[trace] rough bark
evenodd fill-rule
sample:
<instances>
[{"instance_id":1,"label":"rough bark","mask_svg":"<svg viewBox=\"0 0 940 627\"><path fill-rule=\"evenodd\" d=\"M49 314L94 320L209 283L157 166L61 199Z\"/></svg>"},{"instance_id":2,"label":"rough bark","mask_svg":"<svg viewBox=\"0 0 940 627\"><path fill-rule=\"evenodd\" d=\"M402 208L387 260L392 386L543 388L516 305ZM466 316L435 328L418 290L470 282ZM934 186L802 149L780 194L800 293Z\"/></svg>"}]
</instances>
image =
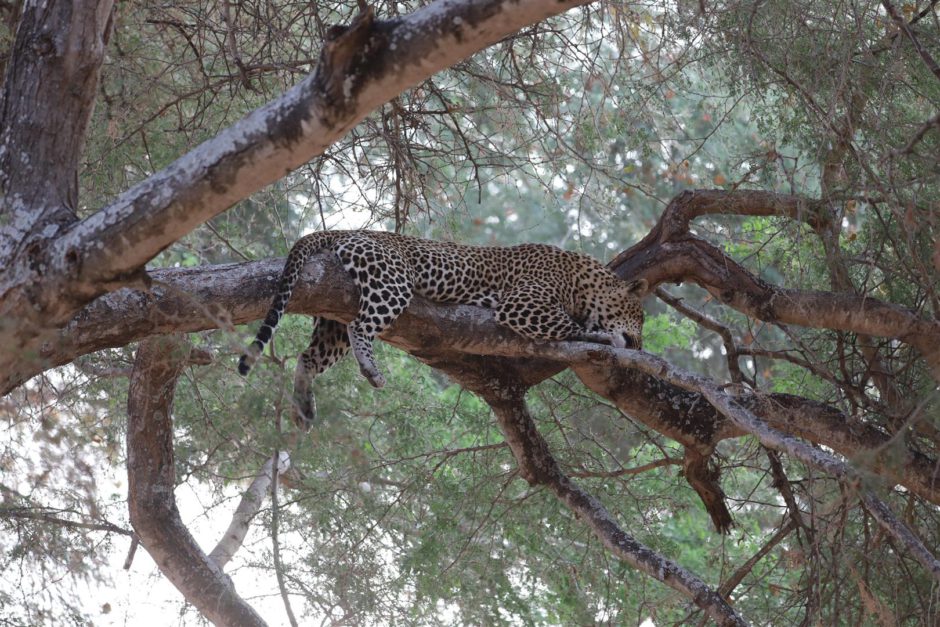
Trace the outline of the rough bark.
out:
<instances>
[{"instance_id":1,"label":"rough bark","mask_svg":"<svg viewBox=\"0 0 940 627\"><path fill-rule=\"evenodd\" d=\"M110 30L112 4L110 0L28 2L23 6L0 98L0 267L6 267L16 258L32 259L42 246L42 242L60 236L64 229L77 220L78 196L78 168L88 123L94 106L99 72Z\"/></svg>"},{"instance_id":2,"label":"rough bark","mask_svg":"<svg viewBox=\"0 0 940 627\"><path fill-rule=\"evenodd\" d=\"M150 339L142 343L138 351L128 393L128 415L127 440L130 520L143 545L151 555L161 571L206 618L219 625L265 625L253 609L238 596L231 581L221 568L201 550L181 520L174 498L176 483L173 448L173 428L171 414L176 381L190 357L190 347L180 337L167 336Z\"/></svg>"},{"instance_id":3,"label":"rough bark","mask_svg":"<svg viewBox=\"0 0 940 627\"><path fill-rule=\"evenodd\" d=\"M701 394L707 402L743 432L756 436L765 447L784 452L790 456L846 484L848 488L858 492L872 516L920 562L933 578L940 582L940 561L905 524L897 519L886 505L864 486L861 474L853 467L820 448L816 448L789 434L772 428L734 398L718 389L714 382L674 367L661 358L643 352L581 343L559 343L554 345L533 346L531 355L539 357L544 356L570 363L582 362L592 364L609 358L622 366L635 368L664 380L680 388Z\"/></svg>"},{"instance_id":4,"label":"rough bark","mask_svg":"<svg viewBox=\"0 0 940 627\"><path fill-rule=\"evenodd\" d=\"M736 397L736 401L760 417L775 429L832 449L867 470L905 487L928 501L940 505L940 461L908 447L904 442L877 428L855 420L826 404L787 394L758 394L747 392ZM598 361L568 364L585 385L600 395L613 401L622 410L652 428L702 454L709 454L719 441L746 434L722 415L700 393L687 391L648 373L619 366L615 359L606 360L597 354Z\"/></svg>"}]
</instances>

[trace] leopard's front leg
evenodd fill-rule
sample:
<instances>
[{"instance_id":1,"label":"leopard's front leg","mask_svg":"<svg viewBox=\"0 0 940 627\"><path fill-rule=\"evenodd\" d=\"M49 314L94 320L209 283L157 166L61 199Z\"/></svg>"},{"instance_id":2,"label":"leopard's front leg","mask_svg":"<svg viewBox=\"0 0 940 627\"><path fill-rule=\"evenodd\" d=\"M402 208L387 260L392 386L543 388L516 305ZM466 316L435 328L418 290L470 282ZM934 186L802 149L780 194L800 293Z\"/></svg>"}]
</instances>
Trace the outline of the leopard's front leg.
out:
<instances>
[{"instance_id":1,"label":"leopard's front leg","mask_svg":"<svg viewBox=\"0 0 940 627\"><path fill-rule=\"evenodd\" d=\"M348 325L348 339L353 352L359 364L361 373L373 387L382 388L387 380L380 372L375 361L373 345L373 340L394 322L409 304L413 289L406 262L396 250L385 247L370 238L351 238L336 249L336 253L359 289L359 309L357 317Z\"/></svg>"},{"instance_id":2,"label":"leopard's front leg","mask_svg":"<svg viewBox=\"0 0 940 627\"><path fill-rule=\"evenodd\" d=\"M348 325L348 338L353 352L359 364L360 372L374 388L382 388L386 383L386 379L378 369L374 355L373 340L376 335L370 328L370 324L356 319Z\"/></svg>"},{"instance_id":3,"label":"leopard's front leg","mask_svg":"<svg viewBox=\"0 0 940 627\"><path fill-rule=\"evenodd\" d=\"M626 345L624 338L618 334L601 330L589 330L570 315L558 301L547 295L540 285L523 285L515 288L504 295L496 309L496 322L530 339L549 340L583 341L607 344L622 348Z\"/></svg>"},{"instance_id":4,"label":"leopard's front leg","mask_svg":"<svg viewBox=\"0 0 940 627\"><path fill-rule=\"evenodd\" d=\"M550 340L565 340L586 338L587 330L569 315L558 301L548 296L538 286L524 285L516 287L503 295L495 310L497 323L531 339Z\"/></svg>"}]
</instances>

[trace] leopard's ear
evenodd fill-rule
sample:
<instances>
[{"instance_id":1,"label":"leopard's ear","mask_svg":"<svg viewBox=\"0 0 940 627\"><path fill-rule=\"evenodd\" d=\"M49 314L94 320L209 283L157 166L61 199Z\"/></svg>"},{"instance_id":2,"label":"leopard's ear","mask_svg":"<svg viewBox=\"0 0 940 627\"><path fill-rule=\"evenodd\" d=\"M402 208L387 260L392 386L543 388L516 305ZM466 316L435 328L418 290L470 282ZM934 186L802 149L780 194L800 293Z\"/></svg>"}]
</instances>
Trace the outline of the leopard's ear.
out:
<instances>
[{"instance_id":1,"label":"leopard's ear","mask_svg":"<svg viewBox=\"0 0 940 627\"><path fill-rule=\"evenodd\" d=\"M647 279L639 279L627 282L627 291L638 298L641 298L647 294L649 289L649 285Z\"/></svg>"}]
</instances>

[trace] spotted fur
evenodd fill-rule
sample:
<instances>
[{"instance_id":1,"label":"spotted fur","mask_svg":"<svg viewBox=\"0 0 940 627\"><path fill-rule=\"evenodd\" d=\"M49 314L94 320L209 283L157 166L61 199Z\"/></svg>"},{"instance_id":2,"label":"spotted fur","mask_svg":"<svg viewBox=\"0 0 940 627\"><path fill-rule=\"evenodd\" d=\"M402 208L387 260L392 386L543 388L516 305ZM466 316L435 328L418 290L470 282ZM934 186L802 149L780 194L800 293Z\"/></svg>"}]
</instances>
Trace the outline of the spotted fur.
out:
<instances>
[{"instance_id":1,"label":"spotted fur","mask_svg":"<svg viewBox=\"0 0 940 627\"><path fill-rule=\"evenodd\" d=\"M328 231L309 234L298 241L288 255L272 305L256 337L238 363L239 372L245 376L272 337L306 261L313 254L328 249L336 255L359 289L359 313L349 325L317 317L310 345L300 357L295 375L295 396L300 421L307 427L316 415L309 383L352 348L363 374L375 388L386 384L375 363L372 342L405 310L414 294L439 302L472 304L494 309L497 323L529 338L540 340L581 340L601 342L620 347L640 348L643 312L639 299L647 292L646 280L624 282L591 257L542 244L526 244L509 247L484 247L426 240L393 233L366 231Z\"/></svg>"}]
</instances>

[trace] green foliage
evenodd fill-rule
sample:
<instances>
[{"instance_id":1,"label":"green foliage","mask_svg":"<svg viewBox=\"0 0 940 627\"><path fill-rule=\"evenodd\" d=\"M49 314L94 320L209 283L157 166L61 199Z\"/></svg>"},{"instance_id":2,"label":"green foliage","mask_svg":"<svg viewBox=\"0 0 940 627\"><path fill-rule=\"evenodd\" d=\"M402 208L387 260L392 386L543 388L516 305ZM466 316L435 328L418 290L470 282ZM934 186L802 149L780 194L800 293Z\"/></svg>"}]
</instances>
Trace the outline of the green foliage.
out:
<instances>
[{"instance_id":1,"label":"green foliage","mask_svg":"<svg viewBox=\"0 0 940 627\"><path fill-rule=\"evenodd\" d=\"M668 313L663 313L646 317L643 334L644 348L651 352L659 354L670 348L678 348L685 351L691 349L696 333L696 326L692 321L686 318L678 319L673 315Z\"/></svg>"}]
</instances>

